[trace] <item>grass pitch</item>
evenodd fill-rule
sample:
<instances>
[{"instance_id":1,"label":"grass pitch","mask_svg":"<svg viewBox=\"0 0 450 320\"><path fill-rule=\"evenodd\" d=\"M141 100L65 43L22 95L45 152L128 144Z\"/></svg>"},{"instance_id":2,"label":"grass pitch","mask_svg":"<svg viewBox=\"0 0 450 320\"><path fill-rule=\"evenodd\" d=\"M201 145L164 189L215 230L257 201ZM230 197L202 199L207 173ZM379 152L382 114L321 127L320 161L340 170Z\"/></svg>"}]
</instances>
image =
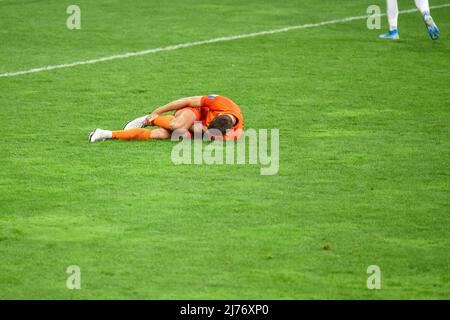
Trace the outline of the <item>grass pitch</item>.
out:
<instances>
[{"instance_id":1,"label":"grass pitch","mask_svg":"<svg viewBox=\"0 0 450 320\"><path fill-rule=\"evenodd\" d=\"M431 11L443 34L439 42L429 41L419 13L400 15L400 42L377 40L378 30L367 30L365 20L361 20L229 42L218 43L114 61L0 79L1 156L0 185L0 299L92 299L97 298L190 299L357 299L450 299L450 222L449 207L450 105L450 7ZM83 60L195 41L362 15L373 2L384 8L384 1L351 0L285 1L192 0L80 1L82 30L69 30L65 27L69 2L0 0L0 73ZM179 97L219 92L235 100L243 109L247 128L280 128L280 170L277 176L260 176L258 166L175 166L169 157L174 144L168 141L87 143L87 133L95 127L118 129L128 120ZM81 267L81 290L67 290L65 270L70 264ZM382 290L366 289L367 266L378 265L382 273ZM413 7L413 1L400 1L401 10ZM443 0L430 2L434 5L447 3Z\"/></svg>"}]
</instances>

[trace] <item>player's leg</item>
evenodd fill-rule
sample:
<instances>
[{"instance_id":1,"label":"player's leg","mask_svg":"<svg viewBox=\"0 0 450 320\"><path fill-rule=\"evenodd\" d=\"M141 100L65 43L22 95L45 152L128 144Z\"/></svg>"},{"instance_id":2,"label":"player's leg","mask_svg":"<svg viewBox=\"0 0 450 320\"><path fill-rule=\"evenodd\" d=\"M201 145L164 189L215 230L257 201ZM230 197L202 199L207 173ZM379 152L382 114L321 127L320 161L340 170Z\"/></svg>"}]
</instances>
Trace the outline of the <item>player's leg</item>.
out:
<instances>
[{"instance_id":1,"label":"player's leg","mask_svg":"<svg viewBox=\"0 0 450 320\"><path fill-rule=\"evenodd\" d=\"M429 35L433 41L439 39L439 28L438 28L430 14L429 0L415 0L415 3L417 8L421 13Z\"/></svg>"},{"instance_id":2,"label":"player's leg","mask_svg":"<svg viewBox=\"0 0 450 320\"><path fill-rule=\"evenodd\" d=\"M178 129L185 129L188 127L192 126L193 122L200 119L200 110L197 108L184 108L179 110L173 115L168 115L160 116L155 119L150 123L147 120L147 116L143 116L136 119L130 121L124 126L124 130L132 129L137 128L143 128L147 126L158 126L165 129L172 131Z\"/></svg>"},{"instance_id":3,"label":"player's leg","mask_svg":"<svg viewBox=\"0 0 450 320\"><path fill-rule=\"evenodd\" d=\"M164 116L160 116L155 119L150 123L147 123L147 125L158 126L165 129L170 131L179 130L183 130L187 132L193 125L195 121L201 120L200 119L201 114L199 108L184 108L176 111L174 115Z\"/></svg>"},{"instance_id":4,"label":"player's leg","mask_svg":"<svg viewBox=\"0 0 450 320\"><path fill-rule=\"evenodd\" d=\"M89 136L89 142L103 141L109 139L132 140L140 140L163 139L170 139L170 134L168 130L162 128L154 129L150 129L134 128L134 129L114 131L98 129L94 130Z\"/></svg>"},{"instance_id":5,"label":"player's leg","mask_svg":"<svg viewBox=\"0 0 450 320\"><path fill-rule=\"evenodd\" d=\"M184 130L188 131L193 125L195 121L200 119L200 111L196 109L190 108L179 109L174 115L174 117L168 124L168 129L172 131L177 130ZM155 125L158 121L158 118L154 121Z\"/></svg>"},{"instance_id":6,"label":"player's leg","mask_svg":"<svg viewBox=\"0 0 450 320\"><path fill-rule=\"evenodd\" d=\"M415 0L415 3L418 10L423 14L426 12L430 13L429 2L428 0Z\"/></svg>"},{"instance_id":7,"label":"player's leg","mask_svg":"<svg viewBox=\"0 0 450 320\"><path fill-rule=\"evenodd\" d=\"M398 15L399 13L397 0L386 0L387 10L387 15L389 26L389 32L386 33L379 36L381 38L386 39L390 39L395 40L399 39L398 26Z\"/></svg>"},{"instance_id":8,"label":"player's leg","mask_svg":"<svg viewBox=\"0 0 450 320\"><path fill-rule=\"evenodd\" d=\"M154 129L148 129L136 128L136 129L112 131L112 139L129 140L140 140L163 139L170 139L170 134L168 130L162 128Z\"/></svg>"}]
</instances>

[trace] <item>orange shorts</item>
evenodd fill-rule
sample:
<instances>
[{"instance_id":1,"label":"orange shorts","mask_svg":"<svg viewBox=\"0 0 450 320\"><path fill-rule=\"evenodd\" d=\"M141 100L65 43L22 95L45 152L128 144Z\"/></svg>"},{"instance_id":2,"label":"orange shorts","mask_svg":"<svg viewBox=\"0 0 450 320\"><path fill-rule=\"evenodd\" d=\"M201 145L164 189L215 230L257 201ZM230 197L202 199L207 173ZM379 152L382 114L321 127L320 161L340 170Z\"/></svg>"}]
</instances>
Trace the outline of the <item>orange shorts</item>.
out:
<instances>
[{"instance_id":1,"label":"orange shorts","mask_svg":"<svg viewBox=\"0 0 450 320\"><path fill-rule=\"evenodd\" d=\"M182 110L189 110L194 113L195 117L195 121L200 121L201 119L201 112L200 108L194 107L184 107L186 108L182 108L176 111L174 114L176 116L178 112L180 112Z\"/></svg>"}]
</instances>

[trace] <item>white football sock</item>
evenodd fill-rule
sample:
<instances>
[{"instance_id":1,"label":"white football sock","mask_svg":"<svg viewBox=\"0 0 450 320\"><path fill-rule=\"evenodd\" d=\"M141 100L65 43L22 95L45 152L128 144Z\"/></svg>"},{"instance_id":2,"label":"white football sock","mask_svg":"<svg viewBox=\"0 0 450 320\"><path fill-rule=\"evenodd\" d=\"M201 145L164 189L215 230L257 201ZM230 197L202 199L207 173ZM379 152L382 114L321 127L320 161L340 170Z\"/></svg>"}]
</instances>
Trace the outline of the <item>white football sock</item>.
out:
<instances>
[{"instance_id":1,"label":"white football sock","mask_svg":"<svg viewBox=\"0 0 450 320\"><path fill-rule=\"evenodd\" d=\"M112 131L108 130L98 129L96 133L100 139L112 139Z\"/></svg>"},{"instance_id":2,"label":"white football sock","mask_svg":"<svg viewBox=\"0 0 450 320\"><path fill-rule=\"evenodd\" d=\"M423 14L428 13L429 15L430 10L429 5L429 1L427 0L415 0L415 2L417 9Z\"/></svg>"},{"instance_id":3,"label":"white football sock","mask_svg":"<svg viewBox=\"0 0 450 320\"><path fill-rule=\"evenodd\" d=\"M398 9L398 5L397 0L386 0L387 4L387 15L389 26L389 30L391 31L395 29L397 29L398 19L398 13L399 15Z\"/></svg>"}]
</instances>

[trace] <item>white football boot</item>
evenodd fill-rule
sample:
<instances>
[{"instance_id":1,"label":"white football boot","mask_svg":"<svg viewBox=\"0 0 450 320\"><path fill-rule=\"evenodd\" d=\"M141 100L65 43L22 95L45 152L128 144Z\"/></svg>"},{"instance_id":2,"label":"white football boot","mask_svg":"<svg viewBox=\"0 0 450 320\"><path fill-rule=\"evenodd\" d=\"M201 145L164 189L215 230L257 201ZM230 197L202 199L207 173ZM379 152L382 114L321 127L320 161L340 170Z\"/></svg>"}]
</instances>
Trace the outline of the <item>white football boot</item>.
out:
<instances>
[{"instance_id":1,"label":"white football boot","mask_svg":"<svg viewBox=\"0 0 450 320\"><path fill-rule=\"evenodd\" d=\"M111 139L112 137L112 131L106 130L104 130L97 128L89 134L89 142L92 143L98 141L103 141L107 139Z\"/></svg>"},{"instance_id":2,"label":"white football boot","mask_svg":"<svg viewBox=\"0 0 450 320\"><path fill-rule=\"evenodd\" d=\"M127 130L137 128L144 128L146 125L146 118L149 116L147 115L146 115L130 121L126 123L123 129L123 130Z\"/></svg>"}]
</instances>

